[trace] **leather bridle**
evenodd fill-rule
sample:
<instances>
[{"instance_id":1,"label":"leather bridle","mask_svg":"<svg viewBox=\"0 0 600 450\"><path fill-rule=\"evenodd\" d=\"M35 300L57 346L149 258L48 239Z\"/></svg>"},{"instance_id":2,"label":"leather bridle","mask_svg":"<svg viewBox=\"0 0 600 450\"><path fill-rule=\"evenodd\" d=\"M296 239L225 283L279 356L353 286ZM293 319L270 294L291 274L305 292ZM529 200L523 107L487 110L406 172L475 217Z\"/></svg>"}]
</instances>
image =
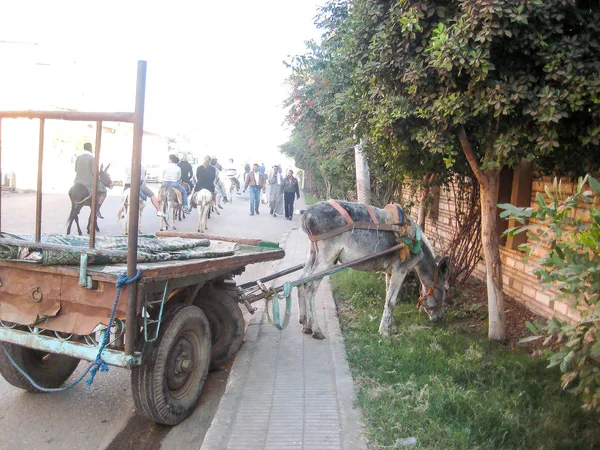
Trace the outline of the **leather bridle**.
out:
<instances>
[{"instance_id":1,"label":"leather bridle","mask_svg":"<svg viewBox=\"0 0 600 450\"><path fill-rule=\"evenodd\" d=\"M439 269L436 267L433 283L428 287L424 295L420 296L416 304L417 309L422 307L428 311L433 312L443 307L444 305L445 290L437 286L438 276ZM435 306L427 306L426 301L432 296L437 302ZM438 302L434 295L436 290L440 291L442 295L442 300Z\"/></svg>"}]
</instances>

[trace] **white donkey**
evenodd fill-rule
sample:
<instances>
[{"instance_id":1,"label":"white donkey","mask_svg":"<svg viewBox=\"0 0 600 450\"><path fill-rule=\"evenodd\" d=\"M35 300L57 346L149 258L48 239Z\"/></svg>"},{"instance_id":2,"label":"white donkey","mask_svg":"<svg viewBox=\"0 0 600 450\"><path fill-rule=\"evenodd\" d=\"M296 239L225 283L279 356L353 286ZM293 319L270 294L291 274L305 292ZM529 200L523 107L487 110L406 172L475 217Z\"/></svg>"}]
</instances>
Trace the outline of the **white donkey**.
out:
<instances>
[{"instance_id":1,"label":"white donkey","mask_svg":"<svg viewBox=\"0 0 600 450\"><path fill-rule=\"evenodd\" d=\"M207 221L210 209L212 205L213 199L213 195L210 191L206 189L202 189L202 190L194 192L192 198L192 203L196 204L198 211L198 224L197 231L202 234L207 228Z\"/></svg>"},{"instance_id":2,"label":"white donkey","mask_svg":"<svg viewBox=\"0 0 600 450\"><path fill-rule=\"evenodd\" d=\"M224 184L225 188L225 192L229 201L231 204L236 190L236 185L232 178L228 178L230 177L225 177Z\"/></svg>"},{"instance_id":3,"label":"white donkey","mask_svg":"<svg viewBox=\"0 0 600 450\"><path fill-rule=\"evenodd\" d=\"M355 228L352 224L367 223L374 225L374 219L383 224L392 217L390 211L357 203L339 201L335 202L340 209L327 202L320 202L307 208L303 215L302 227L312 240L307 260L301 278L307 277L335 266L386 250L399 244L393 231ZM357 270L373 272L384 272L386 276L386 295L385 306L378 333L383 336L389 336L393 323L393 311L399 291L408 272L415 268L422 285L422 294L417 305L426 311L432 321L439 321L445 317L444 303L448 282L449 257L445 257L436 265L434 251L425 239L420 252L408 253L404 262L397 252L391 253L353 267ZM299 309L299 321L303 326L302 331L318 339L325 339L317 321L314 300L316 291L321 279L298 287ZM412 221L404 215L403 222L412 226ZM347 231L339 233L333 230L343 231L345 226ZM346 214L342 215L342 209Z\"/></svg>"},{"instance_id":4,"label":"white donkey","mask_svg":"<svg viewBox=\"0 0 600 450\"><path fill-rule=\"evenodd\" d=\"M126 235L128 234L130 202L129 200L130 194L130 190L128 187L123 193L121 197L121 204L118 210L117 215L117 221L124 220L123 229L123 234ZM138 230L139 234L142 234L142 216L146 201L140 198L139 205L139 213Z\"/></svg>"}]
</instances>

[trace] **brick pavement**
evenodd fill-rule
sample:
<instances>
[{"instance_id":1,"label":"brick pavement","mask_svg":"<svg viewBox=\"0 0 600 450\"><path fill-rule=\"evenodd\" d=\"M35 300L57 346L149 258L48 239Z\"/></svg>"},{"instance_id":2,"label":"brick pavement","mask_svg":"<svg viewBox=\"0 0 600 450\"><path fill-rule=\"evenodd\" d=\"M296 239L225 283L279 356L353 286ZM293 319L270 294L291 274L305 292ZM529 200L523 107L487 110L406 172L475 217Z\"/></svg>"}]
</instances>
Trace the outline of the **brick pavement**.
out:
<instances>
[{"instance_id":1,"label":"brick pavement","mask_svg":"<svg viewBox=\"0 0 600 450\"><path fill-rule=\"evenodd\" d=\"M204 439L201 449L208 450L275 450L296 449L300 450L367 449L367 444L361 433L360 414L354 407L355 395L328 278L321 283L315 300L319 321L327 338L322 342L302 333L297 320L298 312L296 288L293 292L293 308L289 328L279 331L267 321L263 302L254 305L260 308L252 317L248 325L245 341L235 360L226 389L213 422ZM297 228L293 228L285 239L286 258L274 267L274 271L304 262L308 244L307 236ZM300 271L274 281L278 283L299 278Z\"/></svg>"}]
</instances>

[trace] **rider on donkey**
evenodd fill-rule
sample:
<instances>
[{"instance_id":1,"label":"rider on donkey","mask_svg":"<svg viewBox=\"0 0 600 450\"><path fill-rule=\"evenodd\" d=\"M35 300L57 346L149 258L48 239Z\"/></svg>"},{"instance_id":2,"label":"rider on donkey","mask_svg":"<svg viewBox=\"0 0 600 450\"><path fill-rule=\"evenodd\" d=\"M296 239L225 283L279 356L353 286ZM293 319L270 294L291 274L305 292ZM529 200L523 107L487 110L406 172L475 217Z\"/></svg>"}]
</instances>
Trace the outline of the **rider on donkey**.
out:
<instances>
[{"instance_id":1,"label":"rider on donkey","mask_svg":"<svg viewBox=\"0 0 600 450\"><path fill-rule=\"evenodd\" d=\"M76 177L73 184L83 184L88 190L91 196L94 181L93 177L94 157L92 153L92 147L91 143L87 142L84 145L85 152L78 156L75 162ZM106 197L107 193L106 186L98 179L97 190L97 216L102 219L104 218L100 212L100 208Z\"/></svg>"},{"instance_id":2,"label":"rider on donkey","mask_svg":"<svg viewBox=\"0 0 600 450\"><path fill-rule=\"evenodd\" d=\"M181 169L178 167L179 159L176 155L172 154L169 157L169 162L165 168L163 172L163 180L161 188L170 187L177 189L181 192L182 196L183 204L183 209L184 213L188 214L190 213L190 209L188 205L188 196L186 190L179 183L181 176Z\"/></svg>"},{"instance_id":3,"label":"rider on donkey","mask_svg":"<svg viewBox=\"0 0 600 450\"><path fill-rule=\"evenodd\" d=\"M158 201L153 191L149 188L145 182L146 174L146 170L143 166L141 168L140 197L145 201L148 197L156 210L156 215L159 217L167 217L160 209ZM126 169L126 173L123 191L130 189L131 183L131 167L127 165Z\"/></svg>"}]
</instances>

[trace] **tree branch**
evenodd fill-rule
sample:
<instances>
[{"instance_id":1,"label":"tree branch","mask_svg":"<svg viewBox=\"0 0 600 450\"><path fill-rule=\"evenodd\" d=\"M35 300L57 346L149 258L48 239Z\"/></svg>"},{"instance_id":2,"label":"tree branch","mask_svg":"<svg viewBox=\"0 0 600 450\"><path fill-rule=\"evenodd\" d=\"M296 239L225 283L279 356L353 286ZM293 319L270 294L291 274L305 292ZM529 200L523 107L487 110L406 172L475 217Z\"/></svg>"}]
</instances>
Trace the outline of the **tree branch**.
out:
<instances>
[{"instance_id":1,"label":"tree branch","mask_svg":"<svg viewBox=\"0 0 600 450\"><path fill-rule=\"evenodd\" d=\"M481 186L485 189L487 189L488 183L487 177L482 170L477 159L471 144L468 139L465 129L461 126L458 133L462 148L468 162Z\"/></svg>"}]
</instances>

